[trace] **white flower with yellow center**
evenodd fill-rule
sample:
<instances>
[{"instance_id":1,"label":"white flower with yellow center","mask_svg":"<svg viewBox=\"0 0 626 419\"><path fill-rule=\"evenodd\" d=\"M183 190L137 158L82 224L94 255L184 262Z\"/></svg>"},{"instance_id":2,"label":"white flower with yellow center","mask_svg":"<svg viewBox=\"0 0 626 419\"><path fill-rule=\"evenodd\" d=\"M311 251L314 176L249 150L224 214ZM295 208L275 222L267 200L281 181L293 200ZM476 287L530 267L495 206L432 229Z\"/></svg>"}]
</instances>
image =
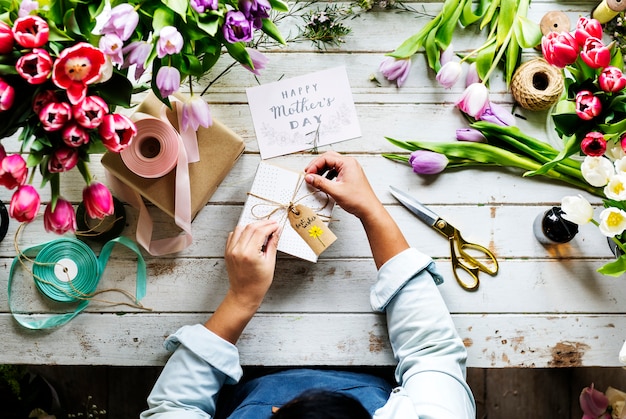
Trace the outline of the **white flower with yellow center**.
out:
<instances>
[{"instance_id":1,"label":"white flower with yellow center","mask_svg":"<svg viewBox=\"0 0 626 419\"><path fill-rule=\"evenodd\" d=\"M586 156L581 166L581 172L584 179L591 185L597 187L601 187L606 185L615 173L615 169L613 163L608 159L604 157L598 157Z\"/></svg>"},{"instance_id":2,"label":"white flower with yellow center","mask_svg":"<svg viewBox=\"0 0 626 419\"><path fill-rule=\"evenodd\" d=\"M607 184L604 189L604 193L607 198L619 201L626 200L626 173L622 173L612 177Z\"/></svg>"},{"instance_id":3,"label":"white flower with yellow center","mask_svg":"<svg viewBox=\"0 0 626 419\"><path fill-rule=\"evenodd\" d=\"M608 237L613 237L622 233L626 228L626 212L614 207L610 207L603 210L600 215L599 229L601 233Z\"/></svg>"},{"instance_id":4,"label":"white flower with yellow center","mask_svg":"<svg viewBox=\"0 0 626 419\"><path fill-rule=\"evenodd\" d=\"M563 216L564 219L579 225L581 225L589 223L593 217L593 208L589 202L585 198L580 195L575 196L567 196L562 199L561 208L564 213Z\"/></svg>"}]
</instances>

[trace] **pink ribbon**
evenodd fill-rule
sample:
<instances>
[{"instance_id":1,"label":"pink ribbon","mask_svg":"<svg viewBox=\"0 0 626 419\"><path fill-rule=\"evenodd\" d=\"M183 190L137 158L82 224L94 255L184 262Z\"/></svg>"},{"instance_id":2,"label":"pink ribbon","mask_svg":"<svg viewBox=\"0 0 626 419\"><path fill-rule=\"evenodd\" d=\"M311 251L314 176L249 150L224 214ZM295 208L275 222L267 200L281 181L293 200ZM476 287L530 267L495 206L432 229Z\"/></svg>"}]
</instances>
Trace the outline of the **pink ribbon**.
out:
<instances>
[{"instance_id":1,"label":"pink ribbon","mask_svg":"<svg viewBox=\"0 0 626 419\"><path fill-rule=\"evenodd\" d=\"M121 153L122 159L129 169L139 176L153 178L163 176L176 166L175 215L174 219L176 224L184 233L175 237L152 240L153 232L153 222L140 194L119 180L108 171L106 173L108 183L121 199L126 201L139 211L136 233L137 242L152 255L156 256L179 252L185 249L192 243L191 224L191 202L190 183L188 167L189 161L188 152L182 137L169 122L166 116L167 109L162 109L160 119L147 114L135 113L132 118L137 126L137 135L129 147ZM193 135L196 145L195 149L197 154L197 142L194 131ZM179 116L182 110L177 106ZM165 171L167 167L171 168Z\"/></svg>"}]
</instances>

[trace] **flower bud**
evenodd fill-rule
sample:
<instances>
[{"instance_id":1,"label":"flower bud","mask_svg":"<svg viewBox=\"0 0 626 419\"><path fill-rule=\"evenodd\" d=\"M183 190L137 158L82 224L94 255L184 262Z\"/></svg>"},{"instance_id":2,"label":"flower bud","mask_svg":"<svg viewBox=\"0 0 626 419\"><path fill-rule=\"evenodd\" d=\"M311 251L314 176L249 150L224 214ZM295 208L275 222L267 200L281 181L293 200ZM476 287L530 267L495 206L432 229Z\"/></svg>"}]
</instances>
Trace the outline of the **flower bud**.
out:
<instances>
[{"instance_id":1,"label":"flower bud","mask_svg":"<svg viewBox=\"0 0 626 419\"><path fill-rule=\"evenodd\" d=\"M83 203L85 207L85 210L88 216L93 219L101 219L114 213L114 205L112 196L108 188L104 184L97 182L93 182L83 189Z\"/></svg>"},{"instance_id":2,"label":"flower bud","mask_svg":"<svg viewBox=\"0 0 626 419\"><path fill-rule=\"evenodd\" d=\"M162 58L168 55L178 54L182 49L184 42L183 37L175 26L165 26L160 30L156 48L158 57Z\"/></svg>"},{"instance_id":3,"label":"flower bud","mask_svg":"<svg viewBox=\"0 0 626 419\"><path fill-rule=\"evenodd\" d=\"M602 133L594 131L588 133L581 142L581 149L584 154L588 156L599 157L604 155L607 146L606 141Z\"/></svg>"},{"instance_id":4,"label":"flower bud","mask_svg":"<svg viewBox=\"0 0 626 419\"><path fill-rule=\"evenodd\" d=\"M445 155L426 150L418 150L411 153L409 161L415 173L424 175L435 174L442 172L448 164L449 160Z\"/></svg>"},{"instance_id":5,"label":"flower bud","mask_svg":"<svg viewBox=\"0 0 626 419\"><path fill-rule=\"evenodd\" d=\"M207 128L212 124L212 120L209 107L206 101L199 96L192 95L183 103L181 127L185 131L189 128L197 131L200 126Z\"/></svg>"},{"instance_id":6,"label":"flower bud","mask_svg":"<svg viewBox=\"0 0 626 419\"><path fill-rule=\"evenodd\" d=\"M63 234L67 232L72 232L76 231L76 218L73 206L67 200L60 198L58 198L54 210L52 210L52 203L48 204L44 212L44 227L47 232L52 232L58 234Z\"/></svg>"},{"instance_id":7,"label":"flower bud","mask_svg":"<svg viewBox=\"0 0 626 419\"><path fill-rule=\"evenodd\" d=\"M476 129L472 128L463 128L456 130L456 138L458 141L477 142L485 142L487 141L486 137L482 133L482 132Z\"/></svg>"},{"instance_id":8,"label":"flower bud","mask_svg":"<svg viewBox=\"0 0 626 419\"><path fill-rule=\"evenodd\" d=\"M626 87L626 77L620 69L612 66L609 66L604 68L598 78L598 81L601 89L606 92L618 92Z\"/></svg>"},{"instance_id":9,"label":"flower bud","mask_svg":"<svg viewBox=\"0 0 626 419\"><path fill-rule=\"evenodd\" d=\"M591 92L586 90L582 90L577 93L575 99L576 108L576 112L579 117L584 120L590 120L597 116L601 113L602 109L602 104L599 98Z\"/></svg>"},{"instance_id":10,"label":"flower bud","mask_svg":"<svg viewBox=\"0 0 626 419\"><path fill-rule=\"evenodd\" d=\"M440 69L436 76L436 80L443 88L450 89L458 81L462 73L462 67L460 63L456 61L450 61L443 65Z\"/></svg>"},{"instance_id":11,"label":"flower bud","mask_svg":"<svg viewBox=\"0 0 626 419\"><path fill-rule=\"evenodd\" d=\"M38 212L40 203L40 197L35 188L31 185L21 185L12 196L9 209L9 215L17 221L20 222L31 222L36 216Z\"/></svg>"},{"instance_id":12,"label":"flower bud","mask_svg":"<svg viewBox=\"0 0 626 419\"><path fill-rule=\"evenodd\" d=\"M473 83L465 89L460 99L455 103L461 111L477 119L481 115L483 114L489 105L489 96L488 91L485 85L481 83Z\"/></svg>"},{"instance_id":13,"label":"flower bud","mask_svg":"<svg viewBox=\"0 0 626 419\"><path fill-rule=\"evenodd\" d=\"M563 212L563 218L578 225L583 225L589 223L593 217L593 208L589 202L581 195L575 196L567 196L562 199L561 208Z\"/></svg>"},{"instance_id":14,"label":"flower bud","mask_svg":"<svg viewBox=\"0 0 626 419\"><path fill-rule=\"evenodd\" d=\"M158 71L156 78L156 83L160 93L162 97L166 97L177 91L180 87L180 72L176 68L169 66L162 66Z\"/></svg>"},{"instance_id":15,"label":"flower bud","mask_svg":"<svg viewBox=\"0 0 626 419\"><path fill-rule=\"evenodd\" d=\"M128 3L121 3L111 9L108 20L104 24L101 31L104 34L114 34L124 41L128 40L135 30L139 21L139 16L133 5Z\"/></svg>"}]
</instances>

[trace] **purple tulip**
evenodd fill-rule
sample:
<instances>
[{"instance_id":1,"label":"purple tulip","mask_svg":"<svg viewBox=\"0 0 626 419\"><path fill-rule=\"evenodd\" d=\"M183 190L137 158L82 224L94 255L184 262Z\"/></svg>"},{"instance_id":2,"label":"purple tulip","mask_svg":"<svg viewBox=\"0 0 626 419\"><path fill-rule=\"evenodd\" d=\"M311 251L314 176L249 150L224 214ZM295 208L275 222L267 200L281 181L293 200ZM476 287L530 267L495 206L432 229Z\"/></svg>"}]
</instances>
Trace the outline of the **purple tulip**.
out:
<instances>
[{"instance_id":1,"label":"purple tulip","mask_svg":"<svg viewBox=\"0 0 626 419\"><path fill-rule=\"evenodd\" d=\"M115 34L123 41L128 40L135 30L139 21L139 16L133 5L126 3L122 3L112 8L110 14L109 18L102 28L101 32L104 34Z\"/></svg>"},{"instance_id":2,"label":"purple tulip","mask_svg":"<svg viewBox=\"0 0 626 419\"><path fill-rule=\"evenodd\" d=\"M418 150L411 153L409 161L415 173L425 175L436 174L442 172L448 164L449 160L445 155L427 150Z\"/></svg>"},{"instance_id":3,"label":"purple tulip","mask_svg":"<svg viewBox=\"0 0 626 419\"><path fill-rule=\"evenodd\" d=\"M229 11L226 15L222 30L226 41L229 43L244 42L250 42L253 38L253 28L252 24L241 11Z\"/></svg>"},{"instance_id":4,"label":"purple tulip","mask_svg":"<svg viewBox=\"0 0 626 419\"><path fill-rule=\"evenodd\" d=\"M262 19L269 18L269 12L271 9L271 5L268 0L239 0L238 5L240 10L249 21L253 22L253 27L256 29L260 29L262 26Z\"/></svg>"},{"instance_id":5,"label":"purple tulip","mask_svg":"<svg viewBox=\"0 0 626 419\"><path fill-rule=\"evenodd\" d=\"M478 130L473 128L463 128L456 130L456 138L458 141L477 142L486 142L487 140L485 136Z\"/></svg>"},{"instance_id":6,"label":"purple tulip","mask_svg":"<svg viewBox=\"0 0 626 419\"><path fill-rule=\"evenodd\" d=\"M121 38L117 35L113 33L104 35L100 38L98 47L107 55L113 64L122 65L124 61L123 56L123 42Z\"/></svg>"},{"instance_id":7,"label":"purple tulip","mask_svg":"<svg viewBox=\"0 0 626 419\"><path fill-rule=\"evenodd\" d=\"M459 79L462 73L462 67L460 63L456 61L450 61L441 67L436 76L437 81L443 88L449 89L454 86Z\"/></svg>"},{"instance_id":8,"label":"purple tulip","mask_svg":"<svg viewBox=\"0 0 626 419\"><path fill-rule=\"evenodd\" d=\"M449 45L445 50L441 51L440 56L440 65L443 66L454 58L455 54L452 45Z\"/></svg>"},{"instance_id":9,"label":"purple tulip","mask_svg":"<svg viewBox=\"0 0 626 419\"><path fill-rule=\"evenodd\" d=\"M175 27L171 26L165 26L160 30L159 34L159 38L157 42L157 55L160 59L168 55L172 55L176 54L180 52L182 48L184 43L184 39L180 33Z\"/></svg>"},{"instance_id":10,"label":"purple tulip","mask_svg":"<svg viewBox=\"0 0 626 419\"><path fill-rule=\"evenodd\" d=\"M208 104L199 96L192 95L183 105L182 114L182 129L186 131L189 127L196 131L201 126L206 128L213 124L210 111Z\"/></svg>"},{"instance_id":11,"label":"purple tulip","mask_svg":"<svg viewBox=\"0 0 626 419\"><path fill-rule=\"evenodd\" d=\"M166 97L177 91L180 87L180 73L175 67L165 66L160 68L157 74L156 79L156 83L162 97Z\"/></svg>"},{"instance_id":12,"label":"purple tulip","mask_svg":"<svg viewBox=\"0 0 626 419\"><path fill-rule=\"evenodd\" d=\"M479 118L481 120L493 123L502 126L515 126L516 120L512 113L510 112L502 106L490 101L488 107Z\"/></svg>"},{"instance_id":13,"label":"purple tulip","mask_svg":"<svg viewBox=\"0 0 626 419\"><path fill-rule=\"evenodd\" d=\"M608 407L609 401L605 394L595 389L594 389L593 383L590 387L585 387L582 391L579 397L580 406L584 414L596 418L603 414Z\"/></svg>"},{"instance_id":14,"label":"purple tulip","mask_svg":"<svg viewBox=\"0 0 626 419\"><path fill-rule=\"evenodd\" d=\"M246 50L251 59L253 64L253 68L245 64L242 66L254 74L260 77L260 70L264 69L269 61L269 59L263 54L257 50L252 48L246 47Z\"/></svg>"},{"instance_id":15,"label":"purple tulip","mask_svg":"<svg viewBox=\"0 0 626 419\"><path fill-rule=\"evenodd\" d=\"M474 83L478 83L481 81L479 76L478 74L476 62L472 62L469 66L466 76L465 83L466 87Z\"/></svg>"},{"instance_id":16,"label":"purple tulip","mask_svg":"<svg viewBox=\"0 0 626 419\"><path fill-rule=\"evenodd\" d=\"M18 12L18 17L22 17L30 15L31 12L39 9L39 5L37 1L29 0L23 0L20 2L20 6Z\"/></svg>"},{"instance_id":17,"label":"purple tulip","mask_svg":"<svg viewBox=\"0 0 626 419\"><path fill-rule=\"evenodd\" d=\"M190 0L190 4L193 9L198 13L204 13L208 10L217 10L219 5L218 0Z\"/></svg>"},{"instance_id":18,"label":"purple tulip","mask_svg":"<svg viewBox=\"0 0 626 419\"><path fill-rule=\"evenodd\" d=\"M131 65L135 65L135 79L139 79L145 71L145 63L151 51L151 44L145 41L135 41L123 48L124 61L122 65L122 69L130 67Z\"/></svg>"},{"instance_id":19,"label":"purple tulip","mask_svg":"<svg viewBox=\"0 0 626 419\"><path fill-rule=\"evenodd\" d=\"M488 91L485 85L481 83L473 83L465 89L460 99L456 103L460 110L466 114L478 119L485 111L489 105L489 96Z\"/></svg>"},{"instance_id":20,"label":"purple tulip","mask_svg":"<svg viewBox=\"0 0 626 419\"><path fill-rule=\"evenodd\" d=\"M403 59L399 59L392 57L387 57L380 63L379 70L386 79L390 81L396 81L397 87L402 87L408 77L410 71L411 63L410 58Z\"/></svg>"}]
</instances>

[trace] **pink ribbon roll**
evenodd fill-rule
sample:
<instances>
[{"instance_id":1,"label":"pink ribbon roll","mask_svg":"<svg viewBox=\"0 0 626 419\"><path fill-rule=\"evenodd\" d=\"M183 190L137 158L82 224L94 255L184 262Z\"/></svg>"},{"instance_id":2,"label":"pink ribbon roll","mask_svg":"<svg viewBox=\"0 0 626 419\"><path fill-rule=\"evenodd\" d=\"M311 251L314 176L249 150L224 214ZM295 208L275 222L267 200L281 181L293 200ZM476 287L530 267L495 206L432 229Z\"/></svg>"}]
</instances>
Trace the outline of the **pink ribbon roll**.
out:
<instances>
[{"instance_id":1,"label":"pink ribbon roll","mask_svg":"<svg viewBox=\"0 0 626 419\"><path fill-rule=\"evenodd\" d=\"M134 173L145 178L158 178L167 174L177 165L178 159L180 141L178 132L168 123L160 119L150 117L137 120L135 124L137 128L137 135L128 147L120 152L120 156L126 166Z\"/></svg>"}]
</instances>

